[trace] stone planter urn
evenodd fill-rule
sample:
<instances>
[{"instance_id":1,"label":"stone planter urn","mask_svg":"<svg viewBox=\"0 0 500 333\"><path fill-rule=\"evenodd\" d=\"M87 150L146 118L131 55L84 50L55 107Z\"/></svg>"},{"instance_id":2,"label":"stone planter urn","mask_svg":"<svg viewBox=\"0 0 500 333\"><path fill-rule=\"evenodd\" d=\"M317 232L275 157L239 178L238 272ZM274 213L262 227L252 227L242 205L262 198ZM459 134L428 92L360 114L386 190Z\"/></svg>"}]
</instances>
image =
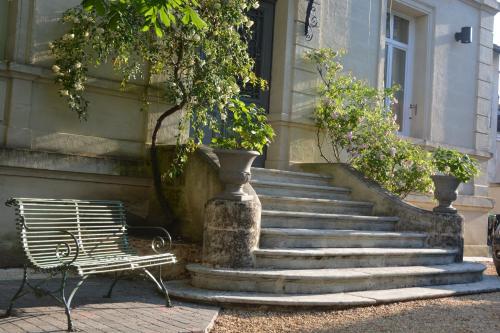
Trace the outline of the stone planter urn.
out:
<instances>
[{"instance_id":1,"label":"stone planter urn","mask_svg":"<svg viewBox=\"0 0 500 333\"><path fill-rule=\"evenodd\" d=\"M433 209L434 212L441 213L448 213L453 214L457 212L456 208L452 207L452 202L456 200L458 194L457 190L460 182L456 177L447 175L433 175L431 177L434 183L435 187L434 196L438 201L439 205Z\"/></svg>"},{"instance_id":2,"label":"stone planter urn","mask_svg":"<svg viewBox=\"0 0 500 333\"><path fill-rule=\"evenodd\" d=\"M250 181L251 175L251 166L256 157L260 155L258 152L245 150L221 149L215 149L214 152L217 156L220 162L219 177L224 186L224 191L215 197L218 199L223 199L237 201L245 201L252 200L252 196L244 192L243 186Z\"/></svg>"}]
</instances>

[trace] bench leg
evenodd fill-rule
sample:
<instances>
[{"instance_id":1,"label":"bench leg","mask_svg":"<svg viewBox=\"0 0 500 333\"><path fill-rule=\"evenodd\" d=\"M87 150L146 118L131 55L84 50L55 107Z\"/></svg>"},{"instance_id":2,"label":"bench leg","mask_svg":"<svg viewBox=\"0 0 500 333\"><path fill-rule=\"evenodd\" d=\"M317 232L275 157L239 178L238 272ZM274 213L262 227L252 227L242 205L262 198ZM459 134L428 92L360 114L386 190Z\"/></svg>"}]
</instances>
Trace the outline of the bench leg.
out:
<instances>
[{"instance_id":1,"label":"bench leg","mask_svg":"<svg viewBox=\"0 0 500 333\"><path fill-rule=\"evenodd\" d=\"M62 274L62 279L60 291L60 296L65 308L65 313L67 317L67 321L68 325L67 330L68 332L72 332L75 331L72 321L71 316L71 303L77 291L83 283L88 276L83 276L82 278L77 284L70 294L69 298L66 299L65 291L67 278L67 270L65 270Z\"/></svg>"},{"instance_id":2,"label":"bench leg","mask_svg":"<svg viewBox=\"0 0 500 333\"><path fill-rule=\"evenodd\" d=\"M143 268L144 271L147 275L156 285L159 291L164 295L166 304L167 307L171 307L173 306L170 299L167 289L162 279L161 274L161 267L160 265L159 273L159 277L157 280L150 271L145 268Z\"/></svg>"},{"instance_id":3,"label":"bench leg","mask_svg":"<svg viewBox=\"0 0 500 333\"><path fill-rule=\"evenodd\" d=\"M22 296L21 294L23 290L27 280L28 275L27 271L27 267L25 264L24 269L22 282L20 287L16 293L12 298L6 311L5 316L5 317L9 317L11 315L13 307L15 301Z\"/></svg>"},{"instance_id":4,"label":"bench leg","mask_svg":"<svg viewBox=\"0 0 500 333\"><path fill-rule=\"evenodd\" d=\"M113 289L120 278L117 272L115 272L114 275L114 281L113 281L107 294L102 297L106 298L111 298Z\"/></svg>"}]
</instances>

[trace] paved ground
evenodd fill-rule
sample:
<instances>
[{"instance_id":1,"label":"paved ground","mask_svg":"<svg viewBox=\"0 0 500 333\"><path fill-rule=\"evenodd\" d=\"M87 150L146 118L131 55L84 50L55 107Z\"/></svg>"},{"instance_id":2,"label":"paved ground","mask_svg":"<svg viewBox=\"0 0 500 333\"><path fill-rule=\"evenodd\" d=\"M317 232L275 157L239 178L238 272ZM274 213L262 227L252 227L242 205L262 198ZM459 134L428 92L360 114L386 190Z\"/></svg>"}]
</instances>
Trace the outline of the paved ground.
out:
<instances>
[{"instance_id":1,"label":"paved ground","mask_svg":"<svg viewBox=\"0 0 500 333\"><path fill-rule=\"evenodd\" d=\"M149 332L208 332L212 326L219 308L174 301L174 308L165 308L163 297L156 293L150 281L120 281L115 288L112 300L102 298L112 280L104 278L98 279L89 279L81 288L75 298L74 302L77 307L72 313L73 321L75 326L79 332L132 332L136 333ZM6 318L0 318L0 332L64 332L66 327L66 317L62 308L58 303L47 297L40 298L30 295L20 299L12 317ZM0 273L0 309L5 309L10 298L18 288L20 280L12 279L12 275L21 276L19 270ZM57 287L57 284L50 283L51 287Z\"/></svg>"},{"instance_id":2,"label":"paved ground","mask_svg":"<svg viewBox=\"0 0 500 333\"><path fill-rule=\"evenodd\" d=\"M415 333L441 332L446 333L500 333L500 292L485 294L407 302L337 311L313 311L283 312L228 310L223 310L217 320L212 333L246 332L245 333L305 332L324 333L328 332L343 333L371 333L375 332L394 333L408 332ZM486 273L490 275L497 275L491 263Z\"/></svg>"}]
</instances>

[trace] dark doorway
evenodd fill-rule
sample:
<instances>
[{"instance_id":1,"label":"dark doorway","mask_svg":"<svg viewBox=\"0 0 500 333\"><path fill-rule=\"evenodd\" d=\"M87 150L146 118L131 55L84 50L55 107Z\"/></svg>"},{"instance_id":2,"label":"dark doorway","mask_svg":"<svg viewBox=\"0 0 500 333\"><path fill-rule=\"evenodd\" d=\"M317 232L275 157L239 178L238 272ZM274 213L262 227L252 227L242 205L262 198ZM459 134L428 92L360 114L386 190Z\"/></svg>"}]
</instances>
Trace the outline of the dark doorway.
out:
<instances>
[{"instance_id":1,"label":"dark doorway","mask_svg":"<svg viewBox=\"0 0 500 333\"><path fill-rule=\"evenodd\" d=\"M255 63L254 71L256 75L264 79L268 82L269 88L271 85L272 53L273 43L274 19L275 5L276 0L262 0L259 7L260 8L251 10L248 16L255 23L252 27L252 34L248 44L249 55L254 59ZM254 103L264 108L269 114L269 101L270 93L269 89L263 91L257 88L247 88L242 90L241 94L244 101L250 103ZM264 167L266 156L266 150L262 155L257 158L253 164L254 167ZM207 129L202 144L210 144L212 137L212 133Z\"/></svg>"},{"instance_id":2,"label":"dark doorway","mask_svg":"<svg viewBox=\"0 0 500 333\"><path fill-rule=\"evenodd\" d=\"M272 54L273 44L274 18L275 6L275 0L260 1L260 7L251 11L249 14L250 19L254 21L252 32L252 37L249 43L249 54L254 59L255 63L254 71L256 75L264 79L268 82L269 88L271 84ZM253 88L242 91L243 100L250 103L254 103L264 108L269 114L269 107L270 89L263 91L257 88ZM265 149L262 155L257 158L253 164L254 167L264 167L266 157L267 149Z\"/></svg>"}]
</instances>

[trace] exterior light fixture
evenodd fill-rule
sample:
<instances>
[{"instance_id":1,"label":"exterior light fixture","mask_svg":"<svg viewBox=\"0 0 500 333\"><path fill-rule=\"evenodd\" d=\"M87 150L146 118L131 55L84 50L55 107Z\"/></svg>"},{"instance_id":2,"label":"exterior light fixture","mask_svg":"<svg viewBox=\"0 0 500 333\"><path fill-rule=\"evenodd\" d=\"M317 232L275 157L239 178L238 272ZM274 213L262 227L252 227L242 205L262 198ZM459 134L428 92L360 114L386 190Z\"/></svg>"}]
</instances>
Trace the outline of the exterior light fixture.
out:
<instances>
[{"instance_id":1,"label":"exterior light fixture","mask_svg":"<svg viewBox=\"0 0 500 333\"><path fill-rule=\"evenodd\" d=\"M464 44L471 43L472 41L472 27L462 27L460 32L455 33L455 40Z\"/></svg>"}]
</instances>

